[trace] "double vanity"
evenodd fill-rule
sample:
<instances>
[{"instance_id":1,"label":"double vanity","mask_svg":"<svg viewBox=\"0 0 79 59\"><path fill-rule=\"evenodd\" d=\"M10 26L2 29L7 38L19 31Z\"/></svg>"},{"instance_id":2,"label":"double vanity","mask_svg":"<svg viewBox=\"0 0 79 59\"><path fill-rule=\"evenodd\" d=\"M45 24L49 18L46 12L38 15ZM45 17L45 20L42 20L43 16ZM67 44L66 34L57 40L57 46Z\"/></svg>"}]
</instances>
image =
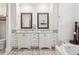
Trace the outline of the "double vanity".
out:
<instances>
[{"instance_id":1,"label":"double vanity","mask_svg":"<svg viewBox=\"0 0 79 59\"><path fill-rule=\"evenodd\" d=\"M14 36L13 40L16 41L16 44L15 41L13 45L14 47L23 48L29 48L27 49L34 48L40 48L38 49L45 48L49 48L50 49L55 46L55 40L59 39L58 38L58 34L57 30L49 31L45 30L47 31L27 31L23 30L25 31L21 30L22 31L19 30L15 32L17 33L14 34L15 38Z\"/></svg>"}]
</instances>

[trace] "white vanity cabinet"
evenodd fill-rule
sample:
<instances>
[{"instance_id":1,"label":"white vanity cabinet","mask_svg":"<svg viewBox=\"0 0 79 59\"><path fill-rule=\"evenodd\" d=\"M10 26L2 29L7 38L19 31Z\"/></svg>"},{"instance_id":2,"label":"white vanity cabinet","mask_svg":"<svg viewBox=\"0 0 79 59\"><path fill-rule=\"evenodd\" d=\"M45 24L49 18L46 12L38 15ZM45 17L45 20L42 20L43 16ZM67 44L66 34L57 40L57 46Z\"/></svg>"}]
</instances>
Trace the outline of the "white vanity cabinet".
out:
<instances>
[{"instance_id":1,"label":"white vanity cabinet","mask_svg":"<svg viewBox=\"0 0 79 59\"><path fill-rule=\"evenodd\" d=\"M40 50L42 48L51 48L51 46L53 38L53 33L51 32L43 32L39 33L39 46Z\"/></svg>"},{"instance_id":2,"label":"white vanity cabinet","mask_svg":"<svg viewBox=\"0 0 79 59\"><path fill-rule=\"evenodd\" d=\"M21 48L29 48L30 49L32 43L30 42L32 42L33 34L31 33L18 33L17 36L18 42L18 46L19 50Z\"/></svg>"},{"instance_id":3,"label":"white vanity cabinet","mask_svg":"<svg viewBox=\"0 0 79 59\"><path fill-rule=\"evenodd\" d=\"M31 47L38 48L39 46L39 42L38 37L39 39L39 33L33 32L33 36L32 40L31 44L32 42Z\"/></svg>"},{"instance_id":4,"label":"white vanity cabinet","mask_svg":"<svg viewBox=\"0 0 79 59\"><path fill-rule=\"evenodd\" d=\"M21 32L17 33L17 37L16 35L18 42L18 48L30 48L28 49L33 48L38 48L39 46L39 49L44 48L49 48L49 49L54 46L55 46L55 41L57 38L57 33L53 33L53 31L36 31L38 32L31 31L33 32L30 31L28 32Z\"/></svg>"},{"instance_id":5,"label":"white vanity cabinet","mask_svg":"<svg viewBox=\"0 0 79 59\"><path fill-rule=\"evenodd\" d=\"M21 48L29 48L29 49L33 47L38 47L38 33L32 32L26 32L24 33L17 33L18 46L19 50Z\"/></svg>"},{"instance_id":6,"label":"white vanity cabinet","mask_svg":"<svg viewBox=\"0 0 79 59\"><path fill-rule=\"evenodd\" d=\"M18 41L18 48L20 49L22 47L22 43L24 38L23 39L23 34L21 33L17 33L17 37L16 38Z\"/></svg>"}]
</instances>

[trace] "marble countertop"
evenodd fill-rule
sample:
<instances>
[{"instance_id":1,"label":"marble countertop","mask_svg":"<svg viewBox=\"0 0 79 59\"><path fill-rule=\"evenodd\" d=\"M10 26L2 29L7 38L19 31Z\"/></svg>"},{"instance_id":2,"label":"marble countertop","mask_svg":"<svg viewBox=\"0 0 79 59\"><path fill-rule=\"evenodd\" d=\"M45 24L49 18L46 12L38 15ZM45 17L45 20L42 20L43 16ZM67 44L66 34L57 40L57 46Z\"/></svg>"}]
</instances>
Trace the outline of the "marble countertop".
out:
<instances>
[{"instance_id":1,"label":"marble countertop","mask_svg":"<svg viewBox=\"0 0 79 59\"><path fill-rule=\"evenodd\" d=\"M35 30L37 31L33 30L12 30L12 33L58 33L58 30Z\"/></svg>"}]
</instances>

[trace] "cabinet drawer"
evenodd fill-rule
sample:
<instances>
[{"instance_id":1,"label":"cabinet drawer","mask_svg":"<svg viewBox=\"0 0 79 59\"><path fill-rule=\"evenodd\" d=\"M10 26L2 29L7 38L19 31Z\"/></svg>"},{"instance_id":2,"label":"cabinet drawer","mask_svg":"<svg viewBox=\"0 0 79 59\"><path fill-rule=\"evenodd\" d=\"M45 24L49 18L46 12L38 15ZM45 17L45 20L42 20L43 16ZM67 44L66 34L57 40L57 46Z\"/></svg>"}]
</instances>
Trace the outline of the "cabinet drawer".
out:
<instances>
[{"instance_id":1,"label":"cabinet drawer","mask_svg":"<svg viewBox=\"0 0 79 59\"><path fill-rule=\"evenodd\" d=\"M53 37L53 35L51 34L39 34L39 38L42 39L52 39Z\"/></svg>"}]
</instances>

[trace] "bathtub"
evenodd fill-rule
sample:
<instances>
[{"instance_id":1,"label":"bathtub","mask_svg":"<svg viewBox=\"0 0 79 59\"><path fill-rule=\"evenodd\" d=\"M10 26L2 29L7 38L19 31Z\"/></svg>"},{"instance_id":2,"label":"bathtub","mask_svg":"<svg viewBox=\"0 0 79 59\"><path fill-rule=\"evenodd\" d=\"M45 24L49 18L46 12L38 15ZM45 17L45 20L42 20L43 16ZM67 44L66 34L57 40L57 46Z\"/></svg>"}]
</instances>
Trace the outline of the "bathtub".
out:
<instances>
[{"instance_id":1,"label":"bathtub","mask_svg":"<svg viewBox=\"0 0 79 59\"><path fill-rule=\"evenodd\" d=\"M0 49L5 49L6 43L5 41L7 40L4 39L0 39Z\"/></svg>"},{"instance_id":2,"label":"bathtub","mask_svg":"<svg viewBox=\"0 0 79 59\"><path fill-rule=\"evenodd\" d=\"M57 44L55 53L59 55L78 55L79 53L79 45L75 45L66 43L67 44L63 44L60 46L58 46Z\"/></svg>"}]
</instances>

